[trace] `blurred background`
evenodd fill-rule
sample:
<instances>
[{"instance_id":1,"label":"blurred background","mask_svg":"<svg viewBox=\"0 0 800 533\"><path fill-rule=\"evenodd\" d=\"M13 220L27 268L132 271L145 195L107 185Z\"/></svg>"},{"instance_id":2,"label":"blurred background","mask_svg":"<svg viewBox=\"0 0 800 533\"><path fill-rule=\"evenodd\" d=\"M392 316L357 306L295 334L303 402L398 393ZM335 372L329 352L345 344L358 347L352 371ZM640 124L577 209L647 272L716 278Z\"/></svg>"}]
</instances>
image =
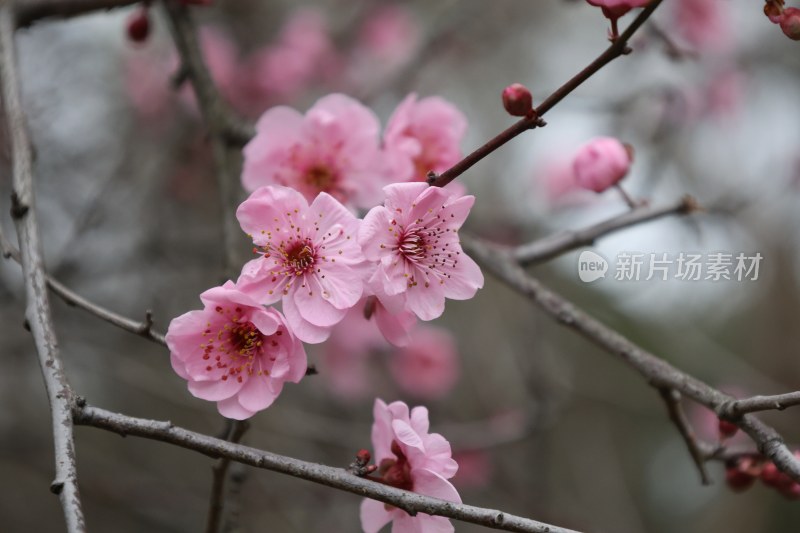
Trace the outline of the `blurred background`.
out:
<instances>
[{"instance_id":1,"label":"blurred background","mask_svg":"<svg viewBox=\"0 0 800 533\"><path fill-rule=\"evenodd\" d=\"M468 171L462 181L477 198L467 230L505 244L518 244L564 229L583 227L628 209L617 194L576 191L562 171L577 146L596 135L614 135L635 147L636 161L624 184L630 194L659 206L691 193L707 210L690 218L667 218L602 239L595 249L608 258L622 251L762 253L759 280L738 282L616 281L610 278L588 285L577 279L577 250L531 272L598 318L680 368L735 395L772 394L800 389L800 208L800 48L762 15L760 2L676 0L665 3L631 43L635 52L612 63L547 115L548 126L521 136ZM485 287L469 302L448 301L445 316L421 330L413 346L401 354L370 334L352 335L345 329L308 353L320 374L286 387L275 405L253 417L246 444L311 461L346 467L360 448L369 448L374 397L430 407L431 428L450 439L461 470L453 480L466 503L495 508L587 532L797 532L800 505L759 484L739 495L725 487L723 465L710 464L714 485L703 487L681 438L668 420L660 396L628 368L555 323L488 275ZM126 38L126 21L139 6L63 21L44 21L17 33L24 100L37 152L37 205L48 268L53 276L99 304L136 319L152 308L158 330L165 331L170 319L200 306L198 293L223 281L220 210L205 130L190 92L171 88L178 61L160 7L151 8L152 35L137 45ZM502 88L516 81L529 86L537 103L592 60L607 44L607 20L583 1L447 0L432 2L238 0L192 10L200 25L206 58L223 94L238 112L253 121L268 107L285 103L304 111L321 95L340 91L360 99L385 121L408 92L441 96L460 108L470 123L462 148L469 151L512 123L499 101ZM163 444L78 426L76 436L81 492L90 531L203 531L214 462L203 456ZM30 335L23 328L24 298L19 266L0 262L0 356L0 480L0 531L63 531L60 502L47 491L53 472L49 411ZM52 299L64 364L75 391L94 405L140 417L171 420L177 425L215 435L226 427L214 404L193 398L170 366L167 350ZM358 497L270 472L247 469L233 509L240 531L304 532L359 531ZM800 444L800 410L763 415L792 443ZM9 155L3 142L0 209L3 230L16 241L9 213ZM709 443L717 442L716 418L701 407L686 405L696 430ZM480 531L479 527L455 522L456 531ZM241 261L251 248L242 234ZM740 436L733 444L746 449L752 444ZM425 378L408 383L409 371Z\"/></svg>"}]
</instances>

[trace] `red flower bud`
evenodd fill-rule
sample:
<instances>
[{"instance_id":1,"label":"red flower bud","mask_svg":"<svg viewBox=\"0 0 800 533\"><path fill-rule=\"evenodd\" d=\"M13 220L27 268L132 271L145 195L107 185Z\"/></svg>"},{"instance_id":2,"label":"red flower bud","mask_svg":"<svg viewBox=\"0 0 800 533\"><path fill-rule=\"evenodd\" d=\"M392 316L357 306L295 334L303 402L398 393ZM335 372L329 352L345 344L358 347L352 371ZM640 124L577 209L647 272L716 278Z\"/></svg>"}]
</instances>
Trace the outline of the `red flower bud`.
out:
<instances>
[{"instance_id":1,"label":"red flower bud","mask_svg":"<svg viewBox=\"0 0 800 533\"><path fill-rule=\"evenodd\" d=\"M800 8L795 8L791 7L785 9L780 19L780 25L781 29L786 36L795 41L800 40Z\"/></svg>"},{"instance_id":2,"label":"red flower bud","mask_svg":"<svg viewBox=\"0 0 800 533\"><path fill-rule=\"evenodd\" d=\"M721 438L726 439L731 437L735 435L738 431L738 427L734 424L725 420L720 419L718 425L718 430Z\"/></svg>"},{"instance_id":3,"label":"red flower bud","mask_svg":"<svg viewBox=\"0 0 800 533\"><path fill-rule=\"evenodd\" d=\"M357 452L356 457L358 462L364 465L366 465L370 462L371 458L371 454L367 449L362 449Z\"/></svg>"},{"instance_id":4,"label":"red flower bud","mask_svg":"<svg viewBox=\"0 0 800 533\"><path fill-rule=\"evenodd\" d=\"M782 15L783 9L779 3L775 2L768 1L764 7L764 13L772 23L777 24L779 23Z\"/></svg>"},{"instance_id":5,"label":"red flower bud","mask_svg":"<svg viewBox=\"0 0 800 533\"><path fill-rule=\"evenodd\" d=\"M785 482L789 478L777 469L775 464L771 462L767 462L763 467L760 474L761 481L767 486L776 487L780 487L787 484Z\"/></svg>"},{"instance_id":6,"label":"red flower bud","mask_svg":"<svg viewBox=\"0 0 800 533\"><path fill-rule=\"evenodd\" d=\"M726 483L734 492L740 492L745 490L752 486L755 480L755 477L749 473L741 470L736 466L730 466L726 468Z\"/></svg>"},{"instance_id":7,"label":"red flower bud","mask_svg":"<svg viewBox=\"0 0 800 533\"><path fill-rule=\"evenodd\" d=\"M150 23L148 9L144 8L133 13L127 20L127 34L129 39L134 42L139 43L144 42L150 34Z\"/></svg>"},{"instance_id":8,"label":"red flower bud","mask_svg":"<svg viewBox=\"0 0 800 533\"><path fill-rule=\"evenodd\" d=\"M533 110L532 101L532 93L523 85L518 83L514 83L503 90L502 94L503 106L508 113L513 116L526 116Z\"/></svg>"}]
</instances>

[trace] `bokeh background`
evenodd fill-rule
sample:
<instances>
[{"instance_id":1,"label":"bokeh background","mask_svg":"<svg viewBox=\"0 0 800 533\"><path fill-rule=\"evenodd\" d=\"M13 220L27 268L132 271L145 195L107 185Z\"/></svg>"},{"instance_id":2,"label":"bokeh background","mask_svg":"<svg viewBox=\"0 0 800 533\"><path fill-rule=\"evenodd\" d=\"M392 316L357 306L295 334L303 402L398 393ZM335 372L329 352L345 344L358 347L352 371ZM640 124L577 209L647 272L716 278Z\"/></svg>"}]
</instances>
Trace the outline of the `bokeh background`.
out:
<instances>
[{"instance_id":1,"label":"bokeh background","mask_svg":"<svg viewBox=\"0 0 800 533\"><path fill-rule=\"evenodd\" d=\"M637 160L625 185L632 195L658 205L691 193L707 210L688 219L665 219L604 238L595 249L609 258L620 252L760 252L764 258L757 282L579 282L576 251L531 272L638 343L703 380L738 395L780 393L800 388L800 292L798 288L800 225L800 49L763 16L759 1L672 1L666 3L632 42L635 53L615 61L547 115L548 127L525 134L471 169L462 179L478 200L467 225L470 232L510 245L565 229L582 227L627 209L613 190L601 195L571 190L558 173L578 145L595 135L615 135L634 146ZM453 481L466 503L491 507L588 532L780 533L798 531L800 505L758 484L741 495L726 489L722 464L710 465L715 484L704 488L658 394L627 367L555 324L518 295L489 277L474 300L450 303L435 327L451 334L457 353L444 373L436 366L442 347L419 372L451 376L453 383L424 391L401 385L391 370L396 353L378 344L308 348L320 374L288 386L274 406L252 418L246 444L308 460L345 467L359 448L368 447L373 398L428 405L433 429L449 438L462 468ZM150 40L137 46L125 39L126 19L137 7L36 25L17 34L24 100L36 146L36 192L48 270L76 292L132 318L152 308L158 329L165 330L171 318L199 306L198 293L222 281L220 210L205 131L190 95L170 88L177 63L165 20L156 6ZM192 10L208 35L208 59L224 93L249 120L271 105L286 104L305 110L320 96L337 90L359 98L385 121L405 94L439 95L454 103L470 121L463 149L468 152L513 122L500 105L500 91L511 82L524 82L539 102L606 47L607 20L583 1L447 0L432 2L240 0ZM158 443L80 427L76 431L80 485L91 531L201 532L205 522L213 462L204 456ZM8 261L0 263L0 531L62 531L59 501L47 491L54 471L48 407L30 336L23 328L24 298L19 267ZM167 351L53 299L56 327L68 376L79 394L98 406L218 435L225 426L213 404L193 398L171 368ZM270 472L247 469L234 508L239 531L303 532L359 531L357 497ZM4 232L15 238L9 212L9 155L3 142L0 208ZM792 443L800 443L798 410L763 415ZM686 406L697 430L711 444L717 440L715 418L701 407ZM291 35L300 35L320 51L305 64L291 54ZM456 522L456 531L479 531L478 527ZM287 30L300 19L307 33ZM251 248L241 236L242 263ZM253 75L234 77L232 65Z\"/></svg>"}]
</instances>

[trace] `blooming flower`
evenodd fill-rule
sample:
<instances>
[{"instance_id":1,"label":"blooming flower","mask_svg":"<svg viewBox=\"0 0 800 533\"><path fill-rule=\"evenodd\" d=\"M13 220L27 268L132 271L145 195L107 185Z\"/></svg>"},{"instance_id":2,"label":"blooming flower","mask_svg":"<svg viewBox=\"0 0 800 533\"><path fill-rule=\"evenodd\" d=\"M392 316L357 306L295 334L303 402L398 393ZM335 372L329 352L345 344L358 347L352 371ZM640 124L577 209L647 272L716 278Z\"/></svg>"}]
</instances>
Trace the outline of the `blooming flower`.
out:
<instances>
[{"instance_id":1,"label":"blooming flower","mask_svg":"<svg viewBox=\"0 0 800 533\"><path fill-rule=\"evenodd\" d=\"M388 405L376 398L373 411L372 441L375 461L379 466L378 472L386 484L425 495L459 503L461 499L456 490L448 480L455 475L459 465L453 460L449 442L441 435L429 432L428 410L424 407L416 407L409 413L408 405L399 401ZM413 517L404 511L374 500L367 499L362 502L360 516L364 533L375 533L388 523L393 520L392 533L446 533L454 530L448 519L420 513Z\"/></svg>"},{"instance_id":2,"label":"blooming flower","mask_svg":"<svg viewBox=\"0 0 800 533\"><path fill-rule=\"evenodd\" d=\"M257 190L238 207L237 217L243 230L251 236L261 256L245 264L237 284L261 303L270 304L282 300L284 312L296 335L305 342L320 342L326 339L331 329L362 296L366 264L356 239L359 222L345 207L328 194L320 193L310 206L300 193L287 187L269 186Z\"/></svg>"},{"instance_id":3,"label":"blooming flower","mask_svg":"<svg viewBox=\"0 0 800 533\"><path fill-rule=\"evenodd\" d=\"M370 287L390 312L395 314L404 309L412 312L423 320L433 320L444 312L445 298L462 300L472 298L483 285L483 275L475 262L462 252L457 232L465 220L474 202L474 196L455 197L438 187L430 187L423 183L399 183L385 187L385 206L374 207L365 217L359 231L358 240L367 259L379 263L369 281Z\"/></svg>"},{"instance_id":4,"label":"blooming flower","mask_svg":"<svg viewBox=\"0 0 800 533\"><path fill-rule=\"evenodd\" d=\"M217 402L218 411L225 417L242 420L270 406L280 393L285 381L298 383L306 373L307 357L302 344L294 335L281 314L274 309L263 307L229 281L222 286L210 289L199 295L205 309L191 311L172 320L166 336L166 341L171 353L172 367L178 375L188 381L188 389L195 397Z\"/></svg>"},{"instance_id":5,"label":"blooming flower","mask_svg":"<svg viewBox=\"0 0 800 533\"><path fill-rule=\"evenodd\" d=\"M631 157L627 148L617 139L609 137L597 137L589 141L578 149L573 162L573 169L577 185L582 187L600 193L619 182L627 173L631 164Z\"/></svg>"},{"instance_id":6,"label":"blooming flower","mask_svg":"<svg viewBox=\"0 0 800 533\"><path fill-rule=\"evenodd\" d=\"M435 399L446 395L456 383L460 372L458 353L455 339L447 330L433 327L420 327L414 331L410 341L407 345L393 353L390 359L390 369L396 382L404 391L417 397Z\"/></svg>"},{"instance_id":7,"label":"blooming flower","mask_svg":"<svg viewBox=\"0 0 800 533\"><path fill-rule=\"evenodd\" d=\"M379 198L379 186L387 181L378 144L379 123L374 113L355 100L340 94L332 94L321 99L304 115L289 107L281 106L268 110L258 121L255 136L244 148L244 164L242 178L244 188L251 192L263 185L282 185L291 187L304 195L309 202L324 191L346 205L367 208L374 206Z\"/></svg>"},{"instance_id":8,"label":"blooming flower","mask_svg":"<svg viewBox=\"0 0 800 533\"><path fill-rule=\"evenodd\" d=\"M412 93L400 103L388 121L384 135L384 148L393 169L393 182L425 181L429 171L442 172L458 162L462 156L460 145L467 128L466 118L454 105L439 97L429 97L418 100L416 94Z\"/></svg>"}]
</instances>

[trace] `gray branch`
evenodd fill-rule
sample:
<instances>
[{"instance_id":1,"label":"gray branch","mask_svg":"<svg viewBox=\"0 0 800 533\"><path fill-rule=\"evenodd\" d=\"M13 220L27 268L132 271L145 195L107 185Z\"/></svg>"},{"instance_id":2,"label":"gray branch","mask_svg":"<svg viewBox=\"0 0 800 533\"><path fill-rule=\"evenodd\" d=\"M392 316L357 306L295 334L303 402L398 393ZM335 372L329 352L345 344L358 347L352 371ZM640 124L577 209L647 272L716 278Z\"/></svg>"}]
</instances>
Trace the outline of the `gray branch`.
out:
<instances>
[{"instance_id":1,"label":"gray branch","mask_svg":"<svg viewBox=\"0 0 800 533\"><path fill-rule=\"evenodd\" d=\"M167 345L163 334L153 329L153 325L151 313L146 311L145 321L137 321L116 313L85 298L76 293L51 276L45 274L45 281L50 289L68 305L80 308L120 328L162 345ZM19 252L9 241L0 227L0 252L6 258L10 258L20 264L21 260Z\"/></svg>"},{"instance_id":2,"label":"gray branch","mask_svg":"<svg viewBox=\"0 0 800 533\"><path fill-rule=\"evenodd\" d=\"M28 27L43 19L64 19L99 11L105 11L138 3L141 0L30 0L22 2L17 2L15 7L16 23L18 27Z\"/></svg>"},{"instance_id":3,"label":"gray branch","mask_svg":"<svg viewBox=\"0 0 800 533\"><path fill-rule=\"evenodd\" d=\"M342 469L304 461L268 452L205 435L175 426L170 422L136 418L108 411L95 407L77 405L74 416L76 424L100 428L125 436L130 435L160 441L198 452L213 458L226 458L239 463L288 475L390 504L413 515L420 513L440 516L506 531L533 533L577 533L570 530L499 511L446 501L399 489L356 476Z\"/></svg>"},{"instance_id":4,"label":"gray branch","mask_svg":"<svg viewBox=\"0 0 800 533\"><path fill-rule=\"evenodd\" d=\"M55 455L55 477L50 488L53 493L59 495L68 532L77 533L86 531L78 487L72 416L73 395L63 369L53 325L44 272L42 250L35 211L33 188L33 150L21 101L14 38L15 25L13 8L10 2L3 2L0 6L0 82L7 126L10 137L12 160L12 212L18 235L26 298L26 319L33 337L51 410Z\"/></svg>"},{"instance_id":5,"label":"gray branch","mask_svg":"<svg viewBox=\"0 0 800 533\"><path fill-rule=\"evenodd\" d=\"M599 238L622 229L647 222L673 214L688 214L700 209L697 203L691 196L685 196L678 201L659 207L638 207L621 215L583 229L563 231L518 247L512 251L515 260L524 265L530 265L544 262L579 247L592 245Z\"/></svg>"},{"instance_id":6,"label":"gray branch","mask_svg":"<svg viewBox=\"0 0 800 533\"><path fill-rule=\"evenodd\" d=\"M658 389L673 389L722 415L727 405L735 400L696 378L677 369L665 361L643 349L625 337L595 319L558 294L546 288L537 280L529 276L510 253L462 236L462 244L464 249L500 280L531 300L547 314L563 325L577 332L594 344L620 359L639 373L652 386ZM732 420L755 441L760 452L773 461L779 469L800 483L800 463L784 443L780 435L772 428L753 416L747 414Z\"/></svg>"},{"instance_id":7,"label":"gray branch","mask_svg":"<svg viewBox=\"0 0 800 533\"><path fill-rule=\"evenodd\" d=\"M771 396L756 396L749 398L734 401L724 407L721 413L724 416L734 418L747 413L770 410L782 410L792 406L800 405L800 391Z\"/></svg>"}]
</instances>

